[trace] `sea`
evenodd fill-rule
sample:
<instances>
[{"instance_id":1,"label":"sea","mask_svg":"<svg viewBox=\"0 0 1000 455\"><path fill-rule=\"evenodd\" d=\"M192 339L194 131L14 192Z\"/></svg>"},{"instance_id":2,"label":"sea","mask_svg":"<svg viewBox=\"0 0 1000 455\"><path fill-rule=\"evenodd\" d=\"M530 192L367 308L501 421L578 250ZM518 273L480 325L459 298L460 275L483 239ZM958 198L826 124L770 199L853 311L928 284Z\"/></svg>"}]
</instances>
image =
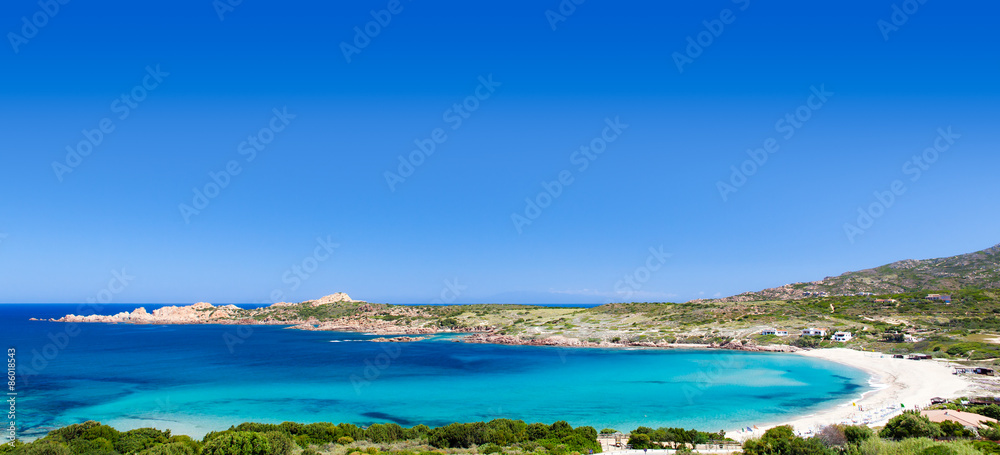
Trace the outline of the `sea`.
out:
<instances>
[{"instance_id":1,"label":"sea","mask_svg":"<svg viewBox=\"0 0 1000 455\"><path fill-rule=\"evenodd\" d=\"M406 427L421 424L432 426L506 418L548 423L564 420L572 424L629 431L639 426L692 428L714 432L774 423L852 401L871 389L866 373L843 365L791 354L701 350L609 349L488 345L457 342L456 335L440 335L424 341L405 343L369 343L374 336L357 333L300 331L277 326L76 324L29 320L84 313L77 304L1 304L0 311L0 348L13 352L16 365L12 406L18 437L30 441L56 428L93 419L123 430L150 426L196 437L244 422L344 422L362 425L393 422ZM149 311L164 305L104 304L100 314L112 314L144 306Z\"/></svg>"}]
</instances>

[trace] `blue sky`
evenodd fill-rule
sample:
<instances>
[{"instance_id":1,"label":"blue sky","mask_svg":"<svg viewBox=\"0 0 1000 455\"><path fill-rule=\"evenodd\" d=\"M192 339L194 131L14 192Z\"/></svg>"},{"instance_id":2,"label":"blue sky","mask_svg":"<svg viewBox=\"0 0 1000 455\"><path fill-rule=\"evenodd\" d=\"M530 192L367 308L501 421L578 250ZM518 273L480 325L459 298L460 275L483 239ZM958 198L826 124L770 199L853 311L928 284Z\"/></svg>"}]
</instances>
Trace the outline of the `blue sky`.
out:
<instances>
[{"instance_id":1,"label":"blue sky","mask_svg":"<svg viewBox=\"0 0 1000 455\"><path fill-rule=\"evenodd\" d=\"M299 301L339 291L375 302L534 302L681 301L810 280L907 258L939 257L979 250L1000 242L997 232L1000 52L992 21L1000 12L996 2L853 1L830 3L715 1L682 6L658 2L478 2L362 1L346 3L222 1L62 2L8 1L0 8L4 33L0 163L0 302L234 302ZM859 221L859 208L875 217ZM732 176L742 166L750 175Z\"/></svg>"}]
</instances>

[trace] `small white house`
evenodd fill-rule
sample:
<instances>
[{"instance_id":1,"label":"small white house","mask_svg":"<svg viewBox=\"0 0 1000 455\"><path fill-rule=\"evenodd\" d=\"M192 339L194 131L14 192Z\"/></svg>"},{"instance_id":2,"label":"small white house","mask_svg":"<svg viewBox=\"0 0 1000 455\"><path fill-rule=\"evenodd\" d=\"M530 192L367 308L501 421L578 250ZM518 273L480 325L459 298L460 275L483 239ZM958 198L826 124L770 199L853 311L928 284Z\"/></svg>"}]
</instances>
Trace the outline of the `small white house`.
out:
<instances>
[{"instance_id":1,"label":"small white house","mask_svg":"<svg viewBox=\"0 0 1000 455\"><path fill-rule=\"evenodd\" d=\"M762 335L766 335L787 336L788 334L789 333L785 330L769 329L764 329L761 333Z\"/></svg>"},{"instance_id":2,"label":"small white house","mask_svg":"<svg viewBox=\"0 0 1000 455\"><path fill-rule=\"evenodd\" d=\"M808 328L802 330L802 336L826 336L827 332L827 329L819 328Z\"/></svg>"},{"instance_id":3,"label":"small white house","mask_svg":"<svg viewBox=\"0 0 1000 455\"><path fill-rule=\"evenodd\" d=\"M846 342L852 340L852 335L850 332L846 332L838 331L832 337L833 341L842 342Z\"/></svg>"}]
</instances>

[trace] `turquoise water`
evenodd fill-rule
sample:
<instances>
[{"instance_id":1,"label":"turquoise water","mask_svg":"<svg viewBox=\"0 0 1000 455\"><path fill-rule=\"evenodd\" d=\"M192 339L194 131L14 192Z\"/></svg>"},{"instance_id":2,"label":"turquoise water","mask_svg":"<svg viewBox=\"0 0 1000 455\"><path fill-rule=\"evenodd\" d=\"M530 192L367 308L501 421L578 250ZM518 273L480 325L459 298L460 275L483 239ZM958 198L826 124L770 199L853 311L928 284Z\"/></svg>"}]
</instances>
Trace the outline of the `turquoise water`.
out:
<instances>
[{"instance_id":1,"label":"turquoise water","mask_svg":"<svg viewBox=\"0 0 1000 455\"><path fill-rule=\"evenodd\" d=\"M447 337L413 343L375 343L364 341L372 337L354 333L308 332L271 327L198 326L78 325L79 333L62 339L66 324L23 321L28 316L61 315L72 311L72 306L0 306L4 342L17 349L21 361L18 427L21 437L43 434L51 428L87 420L98 420L122 429L151 425L194 436L246 421L350 422L361 425L391 421L405 426L507 418L546 422L566 420L572 424L631 430L638 426L679 426L714 431L768 423L849 401L869 389L865 373L841 365L795 355L691 350L614 350L482 345L453 342Z\"/></svg>"}]
</instances>

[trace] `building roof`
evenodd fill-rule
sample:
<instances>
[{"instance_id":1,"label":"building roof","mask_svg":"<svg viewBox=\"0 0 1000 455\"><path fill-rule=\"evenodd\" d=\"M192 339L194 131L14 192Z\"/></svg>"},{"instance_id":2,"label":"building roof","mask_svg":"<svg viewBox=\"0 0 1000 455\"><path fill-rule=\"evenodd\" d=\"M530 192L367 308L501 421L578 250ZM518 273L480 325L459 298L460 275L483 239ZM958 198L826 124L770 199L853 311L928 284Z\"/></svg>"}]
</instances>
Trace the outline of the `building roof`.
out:
<instances>
[{"instance_id":1,"label":"building roof","mask_svg":"<svg viewBox=\"0 0 1000 455\"><path fill-rule=\"evenodd\" d=\"M981 426L981 422L986 422L997 423L996 419L973 413L963 411L951 410L925 410L920 413L926 416L933 422L938 423L948 420L959 423L966 427L971 427L976 428Z\"/></svg>"}]
</instances>

